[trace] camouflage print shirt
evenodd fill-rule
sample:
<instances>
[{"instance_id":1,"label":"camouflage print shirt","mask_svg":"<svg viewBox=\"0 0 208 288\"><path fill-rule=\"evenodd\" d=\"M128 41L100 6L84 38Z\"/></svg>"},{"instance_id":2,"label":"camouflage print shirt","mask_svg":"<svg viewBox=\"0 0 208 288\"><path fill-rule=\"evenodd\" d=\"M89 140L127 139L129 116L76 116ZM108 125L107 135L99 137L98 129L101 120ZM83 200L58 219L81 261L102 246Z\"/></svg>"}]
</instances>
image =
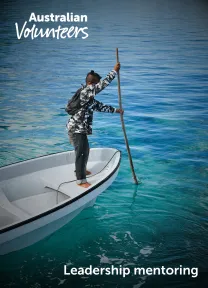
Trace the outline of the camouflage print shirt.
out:
<instances>
[{"instance_id":1,"label":"camouflage print shirt","mask_svg":"<svg viewBox=\"0 0 208 288\"><path fill-rule=\"evenodd\" d=\"M67 125L68 133L73 133L92 134L93 112L93 111L106 112L114 113L117 109L111 106L107 105L106 105L98 101L93 97L100 92L109 85L111 81L115 78L116 74L117 74L116 71L112 70L105 78L98 83L94 85L88 85L84 87L81 91L80 96L80 103L82 107L81 108L78 112L69 119Z\"/></svg>"}]
</instances>

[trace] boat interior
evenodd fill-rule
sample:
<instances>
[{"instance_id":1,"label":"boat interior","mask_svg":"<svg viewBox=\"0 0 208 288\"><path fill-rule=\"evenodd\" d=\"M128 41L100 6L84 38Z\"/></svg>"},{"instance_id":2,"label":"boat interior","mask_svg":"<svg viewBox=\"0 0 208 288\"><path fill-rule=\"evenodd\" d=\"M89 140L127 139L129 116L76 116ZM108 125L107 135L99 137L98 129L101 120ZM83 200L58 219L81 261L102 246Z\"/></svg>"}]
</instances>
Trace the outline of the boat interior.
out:
<instances>
[{"instance_id":1,"label":"boat interior","mask_svg":"<svg viewBox=\"0 0 208 288\"><path fill-rule=\"evenodd\" d=\"M74 198L84 193L87 189L79 186L76 183L74 160L75 160L74 151L65 152L54 154L17 163L0 168L0 229L42 213ZM91 185L88 189L90 189L103 180L113 171L114 171L119 162L120 154L118 150L109 148L104 149L98 148L90 150L88 165L87 169L93 174L87 176L88 181Z\"/></svg>"}]
</instances>

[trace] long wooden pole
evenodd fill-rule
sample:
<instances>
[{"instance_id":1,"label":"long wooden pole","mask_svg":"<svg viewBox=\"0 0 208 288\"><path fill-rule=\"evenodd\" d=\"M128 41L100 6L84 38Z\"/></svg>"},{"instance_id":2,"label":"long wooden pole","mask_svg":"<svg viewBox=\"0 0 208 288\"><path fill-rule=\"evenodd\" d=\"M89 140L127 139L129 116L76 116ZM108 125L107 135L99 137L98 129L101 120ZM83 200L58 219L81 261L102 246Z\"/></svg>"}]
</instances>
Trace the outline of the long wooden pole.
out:
<instances>
[{"instance_id":1,"label":"long wooden pole","mask_svg":"<svg viewBox=\"0 0 208 288\"><path fill-rule=\"evenodd\" d=\"M126 133L124 121L123 116L123 114L120 114L120 115L122 126L123 131L126 145L128 153L130 164L130 165L132 172L135 183L136 184L138 185L140 181L138 182L134 169L133 163L130 150ZM119 70L117 74L118 82L118 88L119 104L119 108L122 109L121 91L120 84L120 75ZM116 54L117 62L119 62L118 48L116 48Z\"/></svg>"}]
</instances>

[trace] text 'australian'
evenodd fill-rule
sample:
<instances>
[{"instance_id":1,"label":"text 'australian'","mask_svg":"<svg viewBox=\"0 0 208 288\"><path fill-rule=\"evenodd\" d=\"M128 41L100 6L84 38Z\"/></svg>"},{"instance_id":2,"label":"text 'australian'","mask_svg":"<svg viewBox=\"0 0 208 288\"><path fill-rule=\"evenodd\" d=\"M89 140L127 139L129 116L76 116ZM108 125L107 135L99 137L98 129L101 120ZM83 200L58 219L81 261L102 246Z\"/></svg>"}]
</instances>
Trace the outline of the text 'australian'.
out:
<instances>
[{"instance_id":1,"label":"text 'australian'","mask_svg":"<svg viewBox=\"0 0 208 288\"><path fill-rule=\"evenodd\" d=\"M19 27L18 23L15 23L16 29L17 38L20 39L23 37L26 38L30 38L33 40L38 37L45 38L51 37L52 38L61 39L70 38L75 37L73 38L78 38L80 35L82 39L86 39L89 36L86 30L88 30L88 27L71 26L72 27L63 27L59 24L58 27L52 28L44 28L36 27L35 23L31 28L31 22L71 22L69 23L76 22L76 23L83 22L87 22L88 18L87 15L80 15L74 14L72 11L71 13L67 12L66 14L62 15L58 15L51 13L52 14L42 15L37 15L33 12L32 12L28 21L25 21L22 27L23 28ZM27 26L29 21L29 27Z\"/></svg>"}]
</instances>

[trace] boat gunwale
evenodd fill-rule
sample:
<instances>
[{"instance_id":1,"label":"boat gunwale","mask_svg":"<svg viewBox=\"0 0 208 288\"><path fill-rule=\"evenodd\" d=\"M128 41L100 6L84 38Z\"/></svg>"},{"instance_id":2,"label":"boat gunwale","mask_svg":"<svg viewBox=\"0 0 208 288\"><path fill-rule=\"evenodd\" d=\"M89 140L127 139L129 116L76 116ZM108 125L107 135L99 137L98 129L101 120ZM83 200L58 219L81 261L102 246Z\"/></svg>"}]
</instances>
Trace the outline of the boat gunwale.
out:
<instances>
[{"instance_id":1,"label":"boat gunwale","mask_svg":"<svg viewBox=\"0 0 208 288\"><path fill-rule=\"evenodd\" d=\"M75 197L71 199L70 199L64 203L52 208L51 209L39 214L24 220L20 222L16 223L4 228L0 229L0 234L2 234L9 231L17 228L46 216L69 205L85 196L100 186L108 180L118 169L120 165L121 159L121 151L115 148L109 148L105 147L108 149L112 149L116 150L115 154L114 155L118 152L119 152L119 160L116 166L110 174L109 174L103 179L94 186L90 188L86 191ZM40 158L63 153L72 151L74 150L69 150L67 151L54 153L43 155L39 157L32 158L27 160L23 160L12 164L6 165L2 167L1 168L12 165ZM93 148L96 149L98 148Z\"/></svg>"}]
</instances>

